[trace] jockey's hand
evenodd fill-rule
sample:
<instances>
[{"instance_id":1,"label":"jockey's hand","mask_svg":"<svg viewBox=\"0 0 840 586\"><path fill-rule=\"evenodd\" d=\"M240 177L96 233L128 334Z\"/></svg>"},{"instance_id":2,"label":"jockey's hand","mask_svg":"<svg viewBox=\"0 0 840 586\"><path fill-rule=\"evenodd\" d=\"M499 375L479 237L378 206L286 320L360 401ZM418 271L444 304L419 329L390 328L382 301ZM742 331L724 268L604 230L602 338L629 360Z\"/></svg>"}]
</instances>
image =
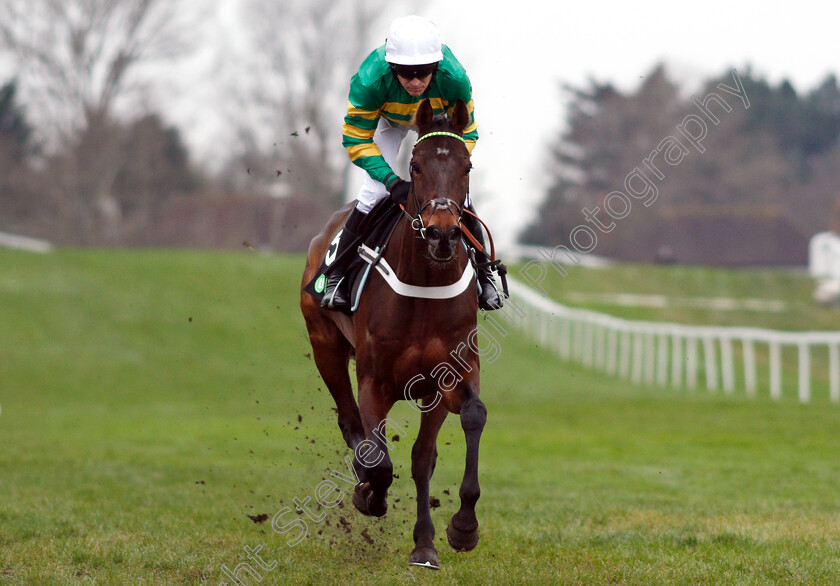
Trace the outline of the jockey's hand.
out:
<instances>
[{"instance_id":1,"label":"jockey's hand","mask_svg":"<svg viewBox=\"0 0 840 586\"><path fill-rule=\"evenodd\" d=\"M390 196L393 201L399 204L405 204L411 187L411 182L400 179L394 182L390 190Z\"/></svg>"}]
</instances>

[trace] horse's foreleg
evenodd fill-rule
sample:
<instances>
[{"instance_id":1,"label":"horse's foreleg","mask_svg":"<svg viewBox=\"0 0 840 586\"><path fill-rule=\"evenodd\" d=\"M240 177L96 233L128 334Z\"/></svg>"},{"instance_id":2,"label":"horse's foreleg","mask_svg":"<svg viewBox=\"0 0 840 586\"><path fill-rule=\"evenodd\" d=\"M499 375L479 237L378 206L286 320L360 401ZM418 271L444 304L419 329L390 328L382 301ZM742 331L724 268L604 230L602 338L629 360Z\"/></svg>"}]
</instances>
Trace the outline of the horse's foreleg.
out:
<instances>
[{"instance_id":1,"label":"horse's foreleg","mask_svg":"<svg viewBox=\"0 0 840 586\"><path fill-rule=\"evenodd\" d=\"M436 442L439 431L448 413L447 409L442 405L429 412L424 412L421 418L420 429L412 450L412 476L415 482L417 498L417 518L413 534L415 545L410 557L410 564L439 569L437 553L434 544L435 531L431 517L430 502L430 480L434 470L437 456Z\"/></svg>"},{"instance_id":2,"label":"horse's foreleg","mask_svg":"<svg viewBox=\"0 0 840 586\"><path fill-rule=\"evenodd\" d=\"M386 514L388 489L393 481L393 466L388 452L387 425L387 415L393 403L382 398L381 394L376 394L373 383L360 383L359 394L359 406L366 439L356 446L354 464L357 470L362 468L367 481L357 488L353 500L354 504L362 513L379 517Z\"/></svg>"},{"instance_id":3,"label":"horse's foreleg","mask_svg":"<svg viewBox=\"0 0 840 586\"><path fill-rule=\"evenodd\" d=\"M478 478L478 462L480 437L486 421L487 409L476 393L471 390L467 398L462 404L460 411L461 424L465 434L466 442L466 460L465 471L459 493L461 506L458 512L454 514L447 529L447 538L450 545L458 551L470 551L477 545L479 537L478 532L478 523L475 512L475 505L480 495L480 490Z\"/></svg>"}]
</instances>

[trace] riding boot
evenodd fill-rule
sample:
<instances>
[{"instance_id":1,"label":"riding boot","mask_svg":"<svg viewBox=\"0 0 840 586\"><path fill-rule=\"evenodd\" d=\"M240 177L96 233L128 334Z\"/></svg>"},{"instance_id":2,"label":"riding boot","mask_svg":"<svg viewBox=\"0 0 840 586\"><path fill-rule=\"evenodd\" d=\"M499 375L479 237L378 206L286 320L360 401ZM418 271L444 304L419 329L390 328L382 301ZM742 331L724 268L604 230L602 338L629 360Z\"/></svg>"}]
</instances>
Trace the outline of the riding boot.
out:
<instances>
[{"instance_id":1,"label":"riding boot","mask_svg":"<svg viewBox=\"0 0 840 586\"><path fill-rule=\"evenodd\" d=\"M348 217L341 233L335 254L335 259L329 270L328 278L323 297L321 301L321 307L333 310L349 312L351 306L350 291L345 274L355 256L349 249L356 240L361 222L365 217L364 213L354 208Z\"/></svg>"},{"instance_id":2,"label":"riding boot","mask_svg":"<svg viewBox=\"0 0 840 586\"><path fill-rule=\"evenodd\" d=\"M487 240L484 236L483 228L478 220L470 214L463 214L461 220L462 224L466 224L466 227L481 244L483 251L473 247L475 255L477 276L480 289L478 299L479 307L486 311L500 309L503 305L503 299L497 289L490 263L491 259L486 251L488 247ZM474 208L470 204L467 209L475 214Z\"/></svg>"},{"instance_id":3,"label":"riding boot","mask_svg":"<svg viewBox=\"0 0 840 586\"><path fill-rule=\"evenodd\" d=\"M476 270L481 290L478 299L479 307L486 311L491 311L496 309L500 309L503 305L503 298L498 292L492 270L489 265L490 260L489 256L484 253L479 251L475 251L476 260L477 266Z\"/></svg>"}]
</instances>

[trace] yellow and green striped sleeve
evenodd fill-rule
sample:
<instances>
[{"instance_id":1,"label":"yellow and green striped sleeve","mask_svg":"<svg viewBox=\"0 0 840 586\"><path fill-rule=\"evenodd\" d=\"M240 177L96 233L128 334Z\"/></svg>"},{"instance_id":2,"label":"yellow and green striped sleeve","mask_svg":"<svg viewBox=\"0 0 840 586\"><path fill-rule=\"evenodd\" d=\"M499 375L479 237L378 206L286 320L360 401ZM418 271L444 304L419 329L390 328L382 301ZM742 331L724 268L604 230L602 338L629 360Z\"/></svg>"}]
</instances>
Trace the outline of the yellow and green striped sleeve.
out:
<instances>
[{"instance_id":1,"label":"yellow and green striped sleeve","mask_svg":"<svg viewBox=\"0 0 840 586\"><path fill-rule=\"evenodd\" d=\"M381 115L382 98L378 96L375 90L364 85L358 79L357 75L351 81L350 96L348 102L347 111L342 129L343 139L343 144L352 162L367 172L374 180L379 181L389 187L398 177L385 160L380 150L373 140L374 135Z\"/></svg>"}]
</instances>

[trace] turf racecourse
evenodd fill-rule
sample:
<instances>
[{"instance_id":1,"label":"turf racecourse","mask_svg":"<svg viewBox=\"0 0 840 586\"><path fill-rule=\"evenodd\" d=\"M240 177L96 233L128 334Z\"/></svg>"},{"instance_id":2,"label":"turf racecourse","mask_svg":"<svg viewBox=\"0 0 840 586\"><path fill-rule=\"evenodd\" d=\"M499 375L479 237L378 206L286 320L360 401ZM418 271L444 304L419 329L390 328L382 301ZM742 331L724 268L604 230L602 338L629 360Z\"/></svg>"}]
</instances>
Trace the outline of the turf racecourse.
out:
<instances>
[{"instance_id":1,"label":"turf racecourse","mask_svg":"<svg viewBox=\"0 0 840 586\"><path fill-rule=\"evenodd\" d=\"M292 548L285 543L297 532L273 532L270 518L297 499L314 501L316 485L333 470L342 471L346 455L329 398L312 363L296 301L302 257L264 257L247 253L61 251L44 256L0 250L0 583L190 584L232 582L221 570L250 562L264 584L437 584L838 584L840 574L840 406L738 398L635 387L561 363L532 342L513 333L503 340L500 359L483 367L482 394L490 413L481 448L480 544L474 552L459 555L445 545L444 528L455 508L464 455L463 438L455 417L445 424L431 493L441 502L433 512L442 569L438 572L407 567L415 508L408 455L419 424L409 405L398 405L394 418L408 432L393 452L396 478L387 517L373 520L358 515L346 497L317 522L292 513L283 519L308 519L308 536ZM257 552L265 568L249 560L245 547ZM257 584L256 578L240 572L243 584Z\"/></svg>"}]
</instances>

